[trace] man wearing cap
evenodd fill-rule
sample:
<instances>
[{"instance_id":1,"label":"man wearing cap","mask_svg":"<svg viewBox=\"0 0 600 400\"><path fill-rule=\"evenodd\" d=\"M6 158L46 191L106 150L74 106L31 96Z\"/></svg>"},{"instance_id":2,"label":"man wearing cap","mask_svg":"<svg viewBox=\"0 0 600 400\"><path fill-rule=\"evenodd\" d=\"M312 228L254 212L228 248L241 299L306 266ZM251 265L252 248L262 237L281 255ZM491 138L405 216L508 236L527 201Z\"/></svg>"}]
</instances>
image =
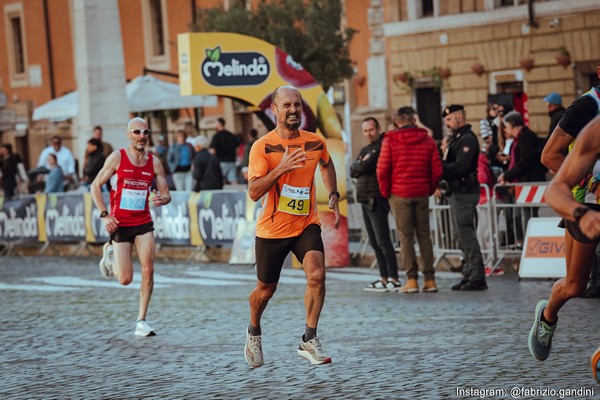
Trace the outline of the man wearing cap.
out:
<instances>
[{"instance_id":1,"label":"man wearing cap","mask_svg":"<svg viewBox=\"0 0 600 400\"><path fill-rule=\"evenodd\" d=\"M443 110L442 114L446 127L451 133L450 139L443 157L443 178L447 183L452 224L457 235L465 260L462 272L464 277L450 289L457 291L487 290L483 260L479 243L477 239L475 222L476 216L476 206L479 200L480 190L477 174L478 159L480 150L478 140L471 129L471 125L466 123L466 115L463 105L450 105Z\"/></svg>"},{"instance_id":2,"label":"man wearing cap","mask_svg":"<svg viewBox=\"0 0 600 400\"><path fill-rule=\"evenodd\" d=\"M566 110L562 105L562 98L559 94L555 92L550 92L543 100L547 105L548 114L550 118L550 123L548 137L549 138L563 116Z\"/></svg>"}]
</instances>

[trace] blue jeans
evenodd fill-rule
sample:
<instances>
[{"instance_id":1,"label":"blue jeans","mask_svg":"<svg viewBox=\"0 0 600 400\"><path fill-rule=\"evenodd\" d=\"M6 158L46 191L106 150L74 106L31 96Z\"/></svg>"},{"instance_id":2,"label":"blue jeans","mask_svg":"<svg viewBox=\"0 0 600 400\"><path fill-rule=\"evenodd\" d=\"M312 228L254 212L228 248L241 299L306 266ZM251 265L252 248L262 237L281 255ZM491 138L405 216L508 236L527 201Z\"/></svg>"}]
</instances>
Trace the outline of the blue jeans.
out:
<instances>
[{"instance_id":1,"label":"blue jeans","mask_svg":"<svg viewBox=\"0 0 600 400\"><path fill-rule=\"evenodd\" d=\"M235 162L220 162L220 165L223 177L228 183L233 183L233 184L237 183L237 168Z\"/></svg>"},{"instance_id":2,"label":"blue jeans","mask_svg":"<svg viewBox=\"0 0 600 400\"><path fill-rule=\"evenodd\" d=\"M391 239L388 218L390 208L387 199L376 199L374 206L366 203L361 203L365 228L367 232L370 244L374 250L380 273L381 278L386 278L398 279L398 269L395 251Z\"/></svg>"}]
</instances>

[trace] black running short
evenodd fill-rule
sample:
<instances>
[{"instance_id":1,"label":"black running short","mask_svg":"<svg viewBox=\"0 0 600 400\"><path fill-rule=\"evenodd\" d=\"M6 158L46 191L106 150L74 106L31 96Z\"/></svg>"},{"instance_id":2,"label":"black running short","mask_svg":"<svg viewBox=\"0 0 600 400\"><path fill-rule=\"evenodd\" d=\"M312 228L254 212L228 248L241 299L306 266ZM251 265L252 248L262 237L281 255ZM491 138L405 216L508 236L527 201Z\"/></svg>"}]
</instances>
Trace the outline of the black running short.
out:
<instances>
[{"instance_id":1,"label":"black running short","mask_svg":"<svg viewBox=\"0 0 600 400\"><path fill-rule=\"evenodd\" d=\"M321 236L321 229L319 225L315 224L310 224L303 232L300 236L281 239L268 239L256 237L255 249L257 276L260 281L267 284L278 283L283 265L283 264L290 251L296 256L298 260L302 263L307 252L313 250L324 253L324 248Z\"/></svg>"},{"instance_id":2,"label":"black running short","mask_svg":"<svg viewBox=\"0 0 600 400\"><path fill-rule=\"evenodd\" d=\"M591 239L584 235L581 230L578 222L562 219L561 220L558 227L567 229L572 238L578 242L586 244L599 243L600 241L600 237ZM587 203L584 205L595 211L600 211L600 204Z\"/></svg>"},{"instance_id":3,"label":"black running short","mask_svg":"<svg viewBox=\"0 0 600 400\"><path fill-rule=\"evenodd\" d=\"M135 237L142 235L146 233L154 231L153 223L152 221L145 224L137 226L118 227L116 231L110 235L111 241L119 243L124 242L135 243Z\"/></svg>"}]
</instances>

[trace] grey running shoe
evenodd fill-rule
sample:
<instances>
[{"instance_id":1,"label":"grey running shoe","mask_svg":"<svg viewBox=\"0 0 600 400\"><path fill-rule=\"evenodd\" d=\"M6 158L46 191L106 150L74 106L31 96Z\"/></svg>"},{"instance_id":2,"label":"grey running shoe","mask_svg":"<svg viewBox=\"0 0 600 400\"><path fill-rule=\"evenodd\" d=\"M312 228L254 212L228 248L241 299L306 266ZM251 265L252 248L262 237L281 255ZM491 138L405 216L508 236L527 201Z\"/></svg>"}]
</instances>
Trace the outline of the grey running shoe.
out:
<instances>
[{"instance_id":1,"label":"grey running shoe","mask_svg":"<svg viewBox=\"0 0 600 400\"><path fill-rule=\"evenodd\" d=\"M317 337L316 337L306 342L302 339L298 348L297 353L301 356L307 359L314 365L329 363L331 363L331 358L325 353L319 340Z\"/></svg>"},{"instance_id":2,"label":"grey running shoe","mask_svg":"<svg viewBox=\"0 0 600 400\"><path fill-rule=\"evenodd\" d=\"M135 336L141 337L156 336L156 333L153 327L152 327L144 320L139 320L136 324Z\"/></svg>"},{"instance_id":3,"label":"grey running shoe","mask_svg":"<svg viewBox=\"0 0 600 400\"><path fill-rule=\"evenodd\" d=\"M529 334L528 343L529 350L533 357L541 361L546 360L550 353L552 341L552 338L556 328L556 324L551 326L541 320L542 314L548 303L546 300L542 300L537 303L535 310L535 317L533 325Z\"/></svg>"},{"instance_id":4,"label":"grey running shoe","mask_svg":"<svg viewBox=\"0 0 600 400\"><path fill-rule=\"evenodd\" d=\"M246 342L244 352L245 359L249 365L255 368L262 366L264 362L262 348L261 340L261 335L252 335L247 328L246 331L247 338Z\"/></svg>"},{"instance_id":5,"label":"grey running shoe","mask_svg":"<svg viewBox=\"0 0 600 400\"><path fill-rule=\"evenodd\" d=\"M102 275L105 279L111 279L114 275L112 263L113 253L113 248L111 244L107 242L103 247L103 256L100 261L99 264L100 271Z\"/></svg>"}]
</instances>

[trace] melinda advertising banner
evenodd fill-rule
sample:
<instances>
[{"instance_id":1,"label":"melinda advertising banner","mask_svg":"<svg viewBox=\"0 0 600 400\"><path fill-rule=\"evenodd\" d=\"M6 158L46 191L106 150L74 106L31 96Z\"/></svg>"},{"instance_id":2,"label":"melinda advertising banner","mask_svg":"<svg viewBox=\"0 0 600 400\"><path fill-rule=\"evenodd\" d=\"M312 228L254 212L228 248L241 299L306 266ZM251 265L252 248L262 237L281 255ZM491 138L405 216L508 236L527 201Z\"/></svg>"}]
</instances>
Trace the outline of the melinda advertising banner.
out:
<instances>
[{"instance_id":1,"label":"melinda advertising banner","mask_svg":"<svg viewBox=\"0 0 600 400\"><path fill-rule=\"evenodd\" d=\"M240 221L246 220L246 202L247 196L246 192L224 190L226 191L206 191L202 192L196 198L194 209L190 208L194 220L192 225L197 226L197 230L204 244L209 246L214 245L229 245L233 244Z\"/></svg>"},{"instance_id":2,"label":"melinda advertising banner","mask_svg":"<svg viewBox=\"0 0 600 400\"><path fill-rule=\"evenodd\" d=\"M29 196L10 200L5 200L0 196L0 241L5 242L12 242L16 241L23 242L38 242L39 238L38 227L38 205L34 196Z\"/></svg>"},{"instance_id":3,"label":"melinda advertising banner","mask_svg":"<svg viewBox=\"0 0 600 400\"><path fill-rule=\"evenodd\" d=\"M327 146L336 167L338 188L342 198L340 204L342 219L339 230L332 229L333 214L327 207L329 194L324 186L318 167L315 178L319 214L322 223L323 237L326 249L326 266L349 266L346 184L345 148L342 139L342 128L335 111L322 88L304 68L286 53L271 44L256 38L232 33L212 32L214 33L188 33L178 35L180 91L182 95L216 95L239 99L255 107L255 111L261 111L274 122L274 117L270 111L271 95L276 88L283 85L291 85L299 89L303 98L303 112L301 129L313 132L326 139Z\"/></svg>"},{"instance_id":4,"label":"melinda advertising banner","mask_svg":"<svg viewBox=\"0 0 600 400\"><path fill-rule=\"evenodd\" d=\"M86 241L90 243L96 243L98 244L107 242L109 240L109 236L104 224L100 216L100 210L95 206L90 193L83 193L83 199L85 210ZM109 212L110 210L110 202L109 193L103 193L103 201Z\"/></svg>"},{"instance_id":5,"label":"melinda advertising banner","mask_svg":"<svg viewBox=\"0 0 600 400\"><path fill-rule=\"evenodd\" d=\"M173 244L178 245L191 245L190 224L190 220L187 200L190 194L189 192L171 192L172 199L170 203L166 205L158 207L151 207L150 210L154 224L154 233L157 243Z\"/></svg>"},{"instance_id":6,"label":"melinda advertising banner","mask_svg":"<svg viewBox=\"0 0 600 400\"><path fill-rule=\"evenodd\" d=\"M84 241L86 237L84 205L81 195L59 194L48 194L44 214L45 228L47 240L51 242L65 242Z\"/></svg>"}]
</instances>

